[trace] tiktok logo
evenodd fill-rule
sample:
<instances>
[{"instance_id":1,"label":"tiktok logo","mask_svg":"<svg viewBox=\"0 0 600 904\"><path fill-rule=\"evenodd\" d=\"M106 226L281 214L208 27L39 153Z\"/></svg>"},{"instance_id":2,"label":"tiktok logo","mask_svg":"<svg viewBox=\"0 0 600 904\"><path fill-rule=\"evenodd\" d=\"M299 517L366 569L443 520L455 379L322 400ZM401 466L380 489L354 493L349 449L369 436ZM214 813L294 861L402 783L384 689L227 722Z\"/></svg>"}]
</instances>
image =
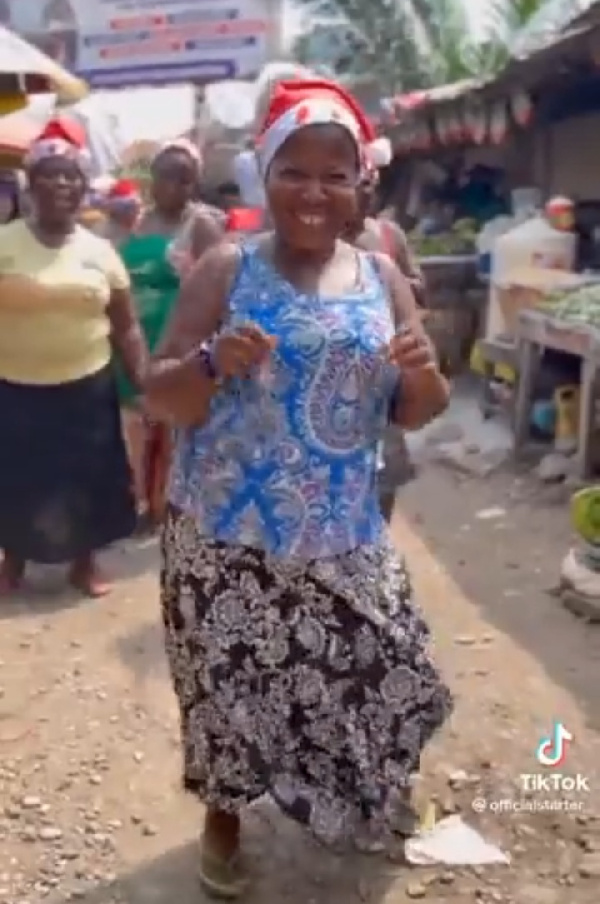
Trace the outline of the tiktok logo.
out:
<instances>
[{"instance_id":1,"label":"tiktok logo","mask_svg":"<svg viewBox=\"0 0 600 904\"><path fill-rule=\"evenodd\" d=\"M570 743L573 741L573 736L561 722L555 722L551 733L549 736L542 738L537 748L536 757L540 765L550 768L556 768L562 766L566 759Z\"/></svg>"}]
</instances>

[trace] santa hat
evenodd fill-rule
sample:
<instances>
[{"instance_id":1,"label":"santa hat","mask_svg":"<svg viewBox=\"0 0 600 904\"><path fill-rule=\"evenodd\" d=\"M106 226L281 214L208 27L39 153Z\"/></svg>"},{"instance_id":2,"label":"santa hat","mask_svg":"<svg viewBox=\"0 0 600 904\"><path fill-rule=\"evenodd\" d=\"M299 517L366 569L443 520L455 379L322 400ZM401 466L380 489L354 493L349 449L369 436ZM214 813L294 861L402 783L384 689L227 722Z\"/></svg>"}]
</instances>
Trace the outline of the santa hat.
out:
<instances>
[{"instance_id":1,"label":"santa hat","mask_svg":"<svg viewBox=\"0 0 600 904\"><path fill-rule=\"evenodd\" d=\"M371 122L355 98L336 82L318 79L292 80L280 82L273 92L261 131L257 138L256 145L262 173L266 173L275 155L292 134L303 127L320 124L336 124L346 129L356 143L361 157L362 165L366 168L379 167L391 162L391 145L386 139L378 138Z\"/></svg>"},{"instance_id":2,"label":"santa hat","mask_svg":"<svg viewBox=\"0 0 600 904\"><path fill-rule=\"evenodd\" d=\"M88 174L91 163L91 159L86 147L87 139L85 129L76 121L63 116L57 116L49 121L31 146L25 159L26 166L30 168L42 160L52 157L62 157L70 159L77 163L83 173Z\"/></svg>"},{"instance_id":3,"label":"santa hat","mask_svg":"<svg viewBox=\"0 0 600 904\"><path fill-rule=\"evenodd\" d=\"M109 200L117 201L124 200L137 200L140 196L140 190L138 185L135 181L127 179L120 179L115 181L109 189L107 193Z\"/></svg>"},{"instance_id":4,"label":"santa hat","mask_svg":"<svg viewBox=\"0 0 600 904\"><path fill-rule=\"evenodd\" d=\"M251 149L245 149L237 154L233 160L233 169L235 180L239 186L241 199L247 207L266 208L266 200L263 181L260 171L255 151Z\"/></svg>"},{"instance_id":5,"label":"santa hat","mask_svg":"<svg viewBox=\"0 0 600 904\"><path fill-rule=\"evenodd\" d=\"M226 222L226 232L255 232L260 230L264 224L264 216L263 211L259 208L233 208L228 212Z\"/></svg>"},{"instance_id":6,"label":"santa hat","mask_svg":"<svg viewBox=\"0 0 600 904\"><path fill-rule=\"evenodd\" d=\"M78 121L62 116L57 116L48 122L38 137L38 141L58 139L67 143L78 150L82 150L86 147L87 141L86 133L84 128Z\"/></svg>"}]
</instances>

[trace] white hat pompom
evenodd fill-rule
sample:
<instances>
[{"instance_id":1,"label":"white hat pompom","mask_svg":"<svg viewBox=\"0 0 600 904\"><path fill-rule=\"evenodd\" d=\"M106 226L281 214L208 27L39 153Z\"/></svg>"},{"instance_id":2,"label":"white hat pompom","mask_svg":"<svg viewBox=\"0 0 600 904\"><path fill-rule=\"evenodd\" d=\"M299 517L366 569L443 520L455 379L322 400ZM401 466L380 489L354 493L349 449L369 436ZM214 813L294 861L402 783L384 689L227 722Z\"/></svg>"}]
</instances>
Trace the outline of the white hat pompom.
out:
<instances>
[{"instance_id":1,"label":"white hat pompom","mask_svg":"<svg viewBox=\"0 0 600 904\"><path fill-rule=\"evenodd\" d=\"M389 165L393 158L391 142L386 137L380 137L369 144L367 148L367 153L369 161L373 167L379 169Z\"/></svg>"},{"instance_id":2,"label":"white hat pompom","mask_svg":"<svg viewBox=\"0 0 600 904\"><path fill-rule=\"evenodd\" d=\"M263 182L256 153L252 150L248 149L237 154L233 161L234 178L238 185L243 203L250 207L265 207L266 203Z\"/></svg>"}]
</instances>

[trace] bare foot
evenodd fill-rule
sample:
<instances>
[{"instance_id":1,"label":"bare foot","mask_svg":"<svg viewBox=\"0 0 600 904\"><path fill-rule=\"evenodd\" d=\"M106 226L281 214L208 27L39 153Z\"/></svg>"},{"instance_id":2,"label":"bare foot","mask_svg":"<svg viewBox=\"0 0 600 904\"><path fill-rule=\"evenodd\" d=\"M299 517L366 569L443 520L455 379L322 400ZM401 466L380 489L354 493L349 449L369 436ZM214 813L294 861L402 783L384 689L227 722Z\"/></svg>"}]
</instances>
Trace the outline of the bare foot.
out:
<instances>
[{"instance_id":1,"label":"bare foot","mask_svg":"<svg viewBox=\"0 0 600 904\"><path fill-rule=\"evenodd\" d=\"M73 587L85 596L92 598L101 598L111 592L112 588L111 582L106 579L98 566L94 557L85 557L78 561L74 562L70 570L69 581Z\"/></svg>"},{"instance_id":2,"label":"bare foot","mask_svg":"<svg viewBox=\"0 0 600 904\"><path fill-rule=\"evenodd\" d=\"M0 566L0 598L11 597L20 587L23 579L25 568L25 562L6 553Z\"/></svg>"}]
</instances>

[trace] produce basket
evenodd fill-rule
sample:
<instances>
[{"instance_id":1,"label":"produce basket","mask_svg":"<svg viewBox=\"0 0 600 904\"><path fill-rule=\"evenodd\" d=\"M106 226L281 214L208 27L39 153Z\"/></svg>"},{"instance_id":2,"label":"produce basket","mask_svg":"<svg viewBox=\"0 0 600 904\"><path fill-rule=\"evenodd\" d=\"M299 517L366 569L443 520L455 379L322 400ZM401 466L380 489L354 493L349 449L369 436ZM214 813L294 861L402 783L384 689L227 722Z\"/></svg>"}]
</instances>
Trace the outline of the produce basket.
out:
<instances>
[{"instance_id":1,"label":"produce basket","mask_svg":"<svg viewBox=\"0 0 600 904\"><path fill-rule=\"evenodd\" d=\"M427 309L426 329L435 346L441 365L448 376L455 375L468 360L472 342L476 333L481 304L477 292L479 286L475 256L470 255L451 257L421 258L420 263L424 278Z\"/></svg>"},{"instance_id":2,"label":"produce basket","mask_svg":"<svg viewBox=\"0 0 600 904\"><path fill-rule=\"evenodd\" d=\"M466 306L461 308L455 307L450 307L428 310L424 326L435 347L438 358L443 371L447 376L454 376L460 372L464 364L468 361L472 345L476 336L479 317L472 307Z\"/></svg>"},{"instance_id":3,"label":"produce basket","mask_svg":"<svg viewBox=\"0 0 600 904\"><path fill-rule=\"evenodd\" d=\"M477 281L477 260L475 256L465 255L466 256L428 257L423 257L418 260L424 277L427 295L428 307L435 308L451 306L460 303L460 299L463 293L469 290Z\"/></svg>"}]
</instances>

